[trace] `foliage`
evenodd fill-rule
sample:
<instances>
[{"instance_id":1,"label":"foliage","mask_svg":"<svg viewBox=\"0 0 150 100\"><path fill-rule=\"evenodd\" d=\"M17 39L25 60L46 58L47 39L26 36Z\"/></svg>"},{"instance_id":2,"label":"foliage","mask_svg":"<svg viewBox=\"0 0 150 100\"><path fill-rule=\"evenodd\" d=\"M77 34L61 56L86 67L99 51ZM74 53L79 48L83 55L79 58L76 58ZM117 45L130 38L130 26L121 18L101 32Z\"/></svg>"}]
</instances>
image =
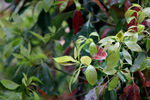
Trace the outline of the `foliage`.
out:
<instances>
[{"instance_id":1,"label":"foliage","mask_svg":"<svg viewBox=\"0 0 150 100\"><path fill-rule=\"evenodd\" d=\"M83 99L94 100L98 99L103 100L109 99L114 100L120 99L121 100L127 99L128 100L145 100L149 99L150 89L150 77L149 79L150 63L149 53L150 47L150 1L148 0L80 0L5 0L5 2L9 4L8 7L0 12L0 72L0 98L6 100L60 100L79 100Z\"/></svg>"}]
</instances>

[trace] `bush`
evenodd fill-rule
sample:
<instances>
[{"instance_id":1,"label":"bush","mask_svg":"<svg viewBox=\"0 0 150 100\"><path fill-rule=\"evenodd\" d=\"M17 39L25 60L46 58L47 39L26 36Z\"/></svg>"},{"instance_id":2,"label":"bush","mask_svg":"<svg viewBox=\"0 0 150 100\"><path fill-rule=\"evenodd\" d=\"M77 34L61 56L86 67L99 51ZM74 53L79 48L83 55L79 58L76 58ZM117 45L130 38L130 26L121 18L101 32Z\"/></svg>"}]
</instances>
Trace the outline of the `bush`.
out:
<instances>
[{"instance_id":1,"label":"bush","mask_svg":"<svg viewBox=\"0 0 150 100\"><path fill-rule=\"evenodd\" d=\"M149 9L150 1L148 0L130 0L64 0L4 0L9 6L0 11L0 57L0 79L0 99L17 100L60 100L58 99L65 100L105 100L109 99L114 100L132 100L149 99L150 89L150 80L149 76L150 62L149 54L150 46L150 18L150 7Z\"/></svg>"}]
</instances>

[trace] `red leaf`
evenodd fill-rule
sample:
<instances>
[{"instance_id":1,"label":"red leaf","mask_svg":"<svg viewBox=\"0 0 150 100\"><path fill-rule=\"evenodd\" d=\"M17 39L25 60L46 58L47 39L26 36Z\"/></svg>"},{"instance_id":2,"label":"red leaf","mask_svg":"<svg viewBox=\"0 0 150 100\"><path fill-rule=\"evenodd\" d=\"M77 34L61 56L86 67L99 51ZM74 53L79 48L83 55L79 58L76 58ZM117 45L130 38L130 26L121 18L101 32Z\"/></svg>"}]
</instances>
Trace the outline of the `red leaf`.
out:
<instances>
[{"instance_id":1,"label":"red leaf","mask_svg":"<svg viewBox=\"0 0 150 100\"><path fill-rule=\"evenodd\" d=\"M79 30L81 26L83 26L84 21L82 15L81 11L75 11L74 13L73 20L73 24L74 34L76 34Z\"/></svg>"},{"instance_id":2,"label":"red leaf","mask_svg":"<svg viewBox=\"0 0 150 100\"><path fill-rule=\"evenodd\" d=\"M120 100L124 100L126 98L128 100L140 100L139 89L137 85L133 83L134 84L132 84L129 86L124 88L123 92L124 92L119 98Z\"/></svg>"},{"instance_id":3,"label":"red leaf","mask_svg":"<svg viewBox=\"0 0 150 100\"><path fill-rule=\"evenodd\" d=\"M142 9L138 7L135 7L134 10L138 12Z\"/></svg>"},{"instance_id":4,"label":"red leaf","mask_svg":"<svg viewBox=\"0 0 150 100\"><path fill-rule=\"evenodd\" d=\"M105 52L103 52L103 48L102 48L98 49L98 50L97 54L93 57L91 58L97 60L102 60L106 59L107 55L107 53Z\"/></svg>"},{"instance_id":5,"label":"red leaf","mask_svg":"<svg viewBox=\"0 0 150 100\"><path fill-rule=\"evenodd\" d=\"M75 89L70 93L67 91L64 92L62 96L61 96L59 100L76 100L76 98L74 96L76 95L77 91L77 89ZM74 97L74 98L69 99L71 98L69 97Z\"/></svg>"},{"instance_id":6,"label":"red leaf","mask_svg":"<svg viewBox=\"0 0 150 100\"><path fill-rule=\"evenodd\" d=\"M101 39L104 38L111 29L112 28L108 28L104 30L101 36Z\"/></svg>"},{"instance_id":7,"label":"red leaf","mask_svg":"<svg viewBox=\"0 0 150 100\"><path fill-rule=\"evenodd\" d=\"M83 82L86 84L88 84L88 81L86 80Z\"/></svg>"},{"instance_id":8,"label":"red leaf","mask_svg":"<svg viewBox=\"0 0 150 100\"><path fill-rule=\"evenodd\" d=\"M140 71L138 71L139 75L143 85L146 83L146 80L143 73Z\"/></svg>"},{"instance_id":9,"label":"red leaf","mask_svg":"<svg viewBox=\"0 0 150 100\"><path fill-rule=\"evenodd\" d=\"M144 86L145 87L150 87L150 81L147 81Z\"/></svg>"},{"instance_id":10,"label":"red leaf","mask_svg":"<svg viewBox=\"0 0 150 100\"><path fill-rule=\"evenodd\" d=\"M15 0L14 5L17 5L19 2L19 0Z\"/></svg>"},{"instance_id":11,"label":"red leaf","mask_svg":"<svg viewBox=\"0 0 150 100\"><path fill-rule=\"evenodd\" d=\"M125 2L124 9L125 13L131 5L132 5L130 1L131 0L126 0Z\"/></svg>"},{"instance_id":12,"label":"red leaf","mask_svg":"<svg viewBox=\"0 0 150 100\"><path fill-rule=\"evenodd\" d=\"M48 94L41 89L38 90L39 92L42 96L46 96Z\"/></svg>"},{"instance_id":13,"label":"red leaf","mask_svg":"<svg viewBox=\"0 0 150 100\"><path fill-rule=\"evenodd\" d=\"M72 47L71 46L67 47L64 51L64 55L69 55L71 52Z\"/></svg>"},{"instance_id":14,"label":"red leaf","mask_svg":"<svg viewBox=\"0 0 150 100\"><path fill-rule=\"evenodd\" d=\"M132 26L137 26L137 19L136 21L137 17L137 12L135 12L130 16L132 17L136 17L133 19L128 23L127 24L127 28L128 28ZM133 27L135 28L131 28L133 31L130 32L137 32L137 27Z\"/></svg>"}]
</instances>

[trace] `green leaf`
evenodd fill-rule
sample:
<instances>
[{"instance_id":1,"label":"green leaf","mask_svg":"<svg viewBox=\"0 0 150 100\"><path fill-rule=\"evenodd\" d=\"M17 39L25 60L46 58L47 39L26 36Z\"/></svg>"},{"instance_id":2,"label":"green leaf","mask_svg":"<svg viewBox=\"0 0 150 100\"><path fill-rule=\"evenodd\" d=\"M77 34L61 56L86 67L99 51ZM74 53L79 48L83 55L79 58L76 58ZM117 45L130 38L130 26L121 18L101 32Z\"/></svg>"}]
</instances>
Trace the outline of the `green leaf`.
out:
<instances>
[{"instance_id":1,"label":"green leaf","mask_svg":"<svg viewBox=\"0 0 150 100\"><path fill-rule=\"evenodd\" d=\"M45 37L43 37L37 33L33 32L29 32L40 40L45 43L44 38Z\"/></svg>"},{"instance_id":2,"label":"green leaf","mask_svg":"<svg viewBox=\"0 0 150 100\"><path fill-rule=\"evenodd\" d=\"M55 0L43 0L42 4L43 4L44 11L47 12L48 12L52 5L54 1Z\"/></svg>"},{"instance_id":3,"label":"green leaf","mask_svg":"<svg viewBox=\"0 0 150 100\"><path fill-rule=\"evenodd\" d=\"M75 83L75 82L77 79L79 75L81 70L80 71L80 67L74 77L72 84Z\"/></svg>"},{"instance_id":4,"label":"green leaf","mask_svg":"<svg viewBox=\"0 0 150 100\"><path fill-rule=\"evenodd\" d=\"M93 56L97 53L97 48L95 43L93 42L92 42L89 47L90 54Z\"/></svg>"},{"instance_id":5,"label":"green leaf","mask_svg":"<svg viewBox=\"0 0 150 100\"><path fill-rule=\"evenodd\" d=\"M146 7L148 8L144 8L143 11L146 15L148 17L150 17L150 7Z\"/></svg>"},{"instance_id":6,"label":"green leaf","mask_svg":"<svg viewBox=\"0 0 150 100\"><path fill-rule=\"evenodd\" d=\"M131 66L132 64L132 58L128 51L124 49L123 50L122 52L125 59Z\"/></svg>"},{"instance_id":7,"label":"green leaf","mask_svg":"<svg viewBox=\"0 0 150 100\"><path fill-rule=\"evenodd\" d=\"M121 72L117 72L118 77L120 78L122 82L126 82L126 80L124 76Z\"/></svg>"},{"instance_id":8,"label":"green leaf","mask_svg":"<svg viewBox=\"0 0 150 100\"><path fill-rule=\"evenodd\" d=\"M77 50L76 46L75 48L74 46L74 58L76 59L78 55Z\"/></svg>"},{"instance_id":9,"label":"green leaf","mask_svg":"<svg viewBox=\"0 0 150 100\"><path fill-rule=\"evenodd\" d=\"M88 56L82 56L80 60L82 64L86 65L86 66L90 65L92 61L90 57Z\"/></svg>"},{"instance_id":10,"label":"green leaf","mask_svg":"<svg viewBox=\"0 0 150 100\"><path fill-rule=\"evenodd\" d=\"M77 79L79 75L81 70L80 69L79 67L77 70L73 72L73 75L70 80L69 85L69 89L71 92L71 84L72 86L73 82L74 84Z\"/></svg>"},{"instance_id":11,"label":"green leaf","mask_svg":"<svg viewBox=\"0 0 150 100\"><path fill-rule=\"evenodd\" d=\"M67 12L58 14L56 17L54 17L51 23L51 26L55 26L57 30L58 29L61 27L62 27L62 23L63 21L69 19L67 18L72 18L73 16L73 11L71 11ZM55 34L55 39L58 37L58 33L60 35L62 34L60 32L56 32L57 34Z\"/></svg>"},{"instance_id":12,"label":"green leaf","mask_svg":"<svg viewBox=\"0 0 150 100\"><path fill-rule=\"evenodd\" d=\"M109 82L108 89L110 91L115 88L117 87L118 83L118 76L116 76Z\"/></svg>"},{"instance_id":13,"label":"green leaf","mask_svg":"<svg viewBox=\"0 0 150 100\"><path fill-rule=\"evenodd\" d=\"M23 59L24 57L23 56L19 54L13 53L13 56L17 58L18 59Z\"/></svg>"},{"instance_id":14,"label":"green leaf","mask_svg":"<svg viewBox=\"0 0 150 100\"><path fill-rule=\"evenodd\" d=\"M10 90L14 90L18 88L20 86L18 84L10 80L1 80L1 84L6 88Z\"/></svg>"},{"instance_id":15,"label":"green leaf","mask_svg":"<svg viewBox=\"0 0 150 100\"><path fill-rule=\"evenodd\" d=\"M35 92L33 92L34 96L34 100L41 100L37 93Z\"/></svg>"},{"instance_id":16,"label":"green leaf","mask_svg":"<svg viewBox=\"0 0 150 100\"><path fill-rule=\"evenodd\" d=\"M81 9L81 5L78 0L74 0L76 7L77 10L79 11Z\"/></svg>"},{"instance_id":17,"label":"green leaf","mask_svg":"<svg viewBox=\"0 0 150 100\"><path fill-rule=\"evenodd\" d=\"M138 53L138 55L136 59L135 57L134 64L131 68L130 66L130 71L133 72L134 72L140 69L141 64L144 60L145 58L146 60L146 56L145 53L142 52Z\"/></svg>"},{"instance_id":18,"label":"green leaf","mask_svg":"<svg viewBox=\"0 0 150 100\"><path fill-rule=\"evenodd\" d=\"M140 8L142 7L138 4L134 4L133 2L132 7L136 7Z\"/></svg>"},{"instance_id":19,"label":"green leaf","mask_svg":"<svg viewBox=\"0 0 150 100\"><path fill-rule=\"evenodd\" d=\"M68 0L65 1L61 4L59 10L60 8L60 12L61 12L65 9L66 9L68 2Z\"/></svg>"},{"instance_id":20,"label":"green leaf","mask_svg":"<svg viewBox=\"0 0 150 100\"><path fill-rule=\"evenodd\" d=\"M102 39L97 43L102 44L104 44L102 46L106 45L109 41L111 43L116 41L112 38L115 38L115 36L109 36L107 37L106 37Z\"/></svg>"},{"instance_id":21,"label":"green leaf","mask_svg":"<svg viewBox=\"0 0 150 100\"><path fill-rule=\"evenodd\" d=\"M131 81L131 77L130 70L127 68L126 68L122 71L121 72L125 77L128 81L129 83Z\"/></svg>"},{"instance_id":22,"label":"green leaf","mask_svg":"<svg viewBox=\"0 0 150 100\"><path fill-rule=\"evenodd\" d=\"M144 12L142 11L140 11L136 14L138 14L138 17L137 22L140 23L144 20L146 16Z\"/></svg>"},{"instance_id":23,"label":"green leaf","mask_svg":"<svg viewBox=\"0 0 150 100\"><path fill-rule=\"evenodd\" d=\"M110 51L106 59L106 66L104 70L105 73L109 75L111 75L115 73L116 72L115 67L117 66L120 59L120 50L118 47L117 49L115 48L116 50L114 51Z\"/></svg>"},{"instance_id":24,"label":"green leaf","mask_svg":"<svg viewBox=\"0 0 150 100\"><path fill-rule=\"evenodd\" d=\"M116 34L116 40L120 42L122 42L124 38L124 34L122 30L120 32Z\"/></svg>"},{"instance_id":25,"label":"green leaf","mask_svg":"<svg viewBox=\"0 0 150 100\"><path fill-rule=\"evenodd\" d=\"M4 100L19 100L23 98L22 95L22 93L20 92L11 91L7 91L7 94L6 92L5 97L7 97L7 99L1 99Z\"/></svg>"},{"instance_id":26,"label":"green leaf","mask_svg":"<svg viewBox=\"0 0 150 100\"><path fill-rule=\"evenodd\" d=\"M29 81L33 82L31 81L33 81L37 82L42 83L37 77L33 76L29 78Z\"/></svg>"},{"instance_id":27,"label":"green leaf","mask_svg":"<svg viewBox=\"0 0 150 100\"><path fill-rule=\"evenodd\" d=\"M125 18L130 18L133 13L137 11L134 10L128 10L125 14Z\"/></svg>"},{"instance_id":28,"label":"green leaf","mask_svg":"<svg viewBox=\"0 0 150 100\"><path fill-rule=\"evenodd\" d=\"M142 52L142 50L140 46L136 43L131 41L127 41L129 42L125 42L125 43L130 50L133 51L138 52Z\"/></svg>"},{"instance_id":29,"label":"green leaf","mask_svg":"<svg viewBox=\"0 0 150 100\"><path fill-rule=\"evenodd\" d=\"M58 63L63 65L72 63L76 63L77 61L70 56L61 56L63 57L58 57L53 59Z\"/></svg>"},{"instance_id":30,"label":"green leaf","mask_svg":"<svg viewBox=\"0 0 150 100\"><path fill-rule=\"evenodd\" d=\"M138 32L140 33L144 32L145 26L143 25L138 25L137 28Z\"/></svg>"},{"instance_id":31,"label":"green leaf","mask_svg":"<svg viewBox=\"0 0 150 100\"><path fill-rule=\"evenodd\" d=\"M98 37L99 40L99 36L97 32L92 32L92 34L91 32L89 36L92 37L90 36L94 36Z\"/></svg>"},{"instance_id":32,"label":"green leaf","mask_svg":"<svg viewBox=\"0 0 150 100\"><path fill-rule=\"evenodd\" d=\"M146 50L149 51L150 49L150 38L147 38L146 43Z\"/></svg>"},{"instance_id":33,"label":"green leaf","mask_svg":"<svg viewBox=\"0 0 150 100\"><path fill-rule=\"evenodd\" d=\"M140 70L150 69L150 58L148 59L146 59L141 63Z\"/></svg>"},{"instance_id":34,"label":"green leaf","mask_svg":"<svg viewBox=\"0 0 150 100\"><path fill-rule=\"evenodd\" d=\"M86 78L89 83L89 84L94 85L96 84L97 76L97 72L95 68L91 65L89 65L86 70L84 74L85 74Z\"/></svg>"},{"instance_id":35,"label":"green leaf","mask_svg":"<svg viewBox=\"0 0 150 100\"><path fill-rule=\"evenodd\" d=\"M133 17L126 18L126 20L128 24L134 19L135 19L135 16L131 16Z\"/></svg>"},{"instance_id":36,"label":"green leaf","mask_svg":"<svg viewBox=\"0 0 150 100\"><path fill-rule=\"evenodd\" d=\"M103 99L101 100L117 100L117 93L115 89L114 89L110 91L107 89L109 88L107 88L104 93L104 96L102 97Z\"/></svg>"},{"instance_id":37,"label":"green leaf","mask_svg":"<svg viewBox=\"0 0 150 100\"><path fill-rule=\"evenodd\" d=\"M48 94L52 94L54 87L55 84L53 83L55 83L51 74L53 74L50 72L52 72L50 67L49 69L49 67L46 63L42 63L40 68L39 69L38 73L36 74L40 77L38 77L42 82L44 84L40 84L40 87L42 87L42 90Z\"/></svg>"}]
</instances>

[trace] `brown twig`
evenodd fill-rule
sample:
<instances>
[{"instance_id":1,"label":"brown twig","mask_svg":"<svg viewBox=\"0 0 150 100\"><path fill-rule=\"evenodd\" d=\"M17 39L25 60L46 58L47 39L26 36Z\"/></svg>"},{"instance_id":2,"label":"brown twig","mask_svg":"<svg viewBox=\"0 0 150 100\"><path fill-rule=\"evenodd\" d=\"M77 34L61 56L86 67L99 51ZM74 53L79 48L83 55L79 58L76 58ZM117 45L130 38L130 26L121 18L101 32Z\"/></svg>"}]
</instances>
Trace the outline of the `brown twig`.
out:
<instances>
[{"instance_id":1,"label":"brown twig","mask_svg":"<svg viewBox=\"0 0 150 100\"><path fill-rule=\"evenodd\" d=\"M112 21L112 20L109 14L106 9L103 5L99 0L93 0L100 8L108 18Z\"/></svg>"}]
</instances>

